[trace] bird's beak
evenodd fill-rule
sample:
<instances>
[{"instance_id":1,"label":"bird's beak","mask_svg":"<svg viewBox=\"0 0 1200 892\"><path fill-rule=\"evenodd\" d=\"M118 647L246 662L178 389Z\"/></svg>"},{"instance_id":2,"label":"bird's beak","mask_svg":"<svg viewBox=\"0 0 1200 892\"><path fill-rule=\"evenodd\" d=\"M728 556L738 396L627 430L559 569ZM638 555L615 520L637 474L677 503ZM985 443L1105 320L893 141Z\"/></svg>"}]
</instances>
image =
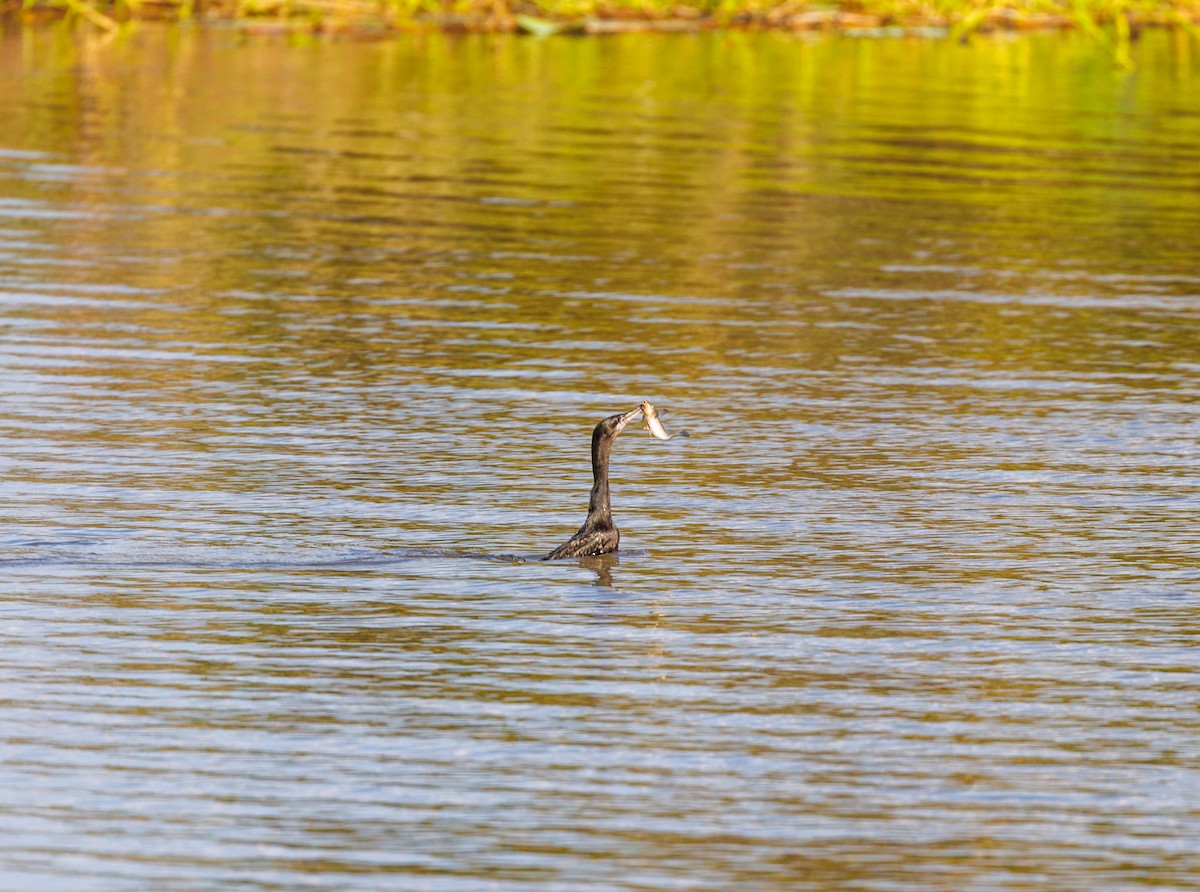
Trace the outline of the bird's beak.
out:
<instances>
[{"instance_id":1,"label":"bird's beak","mask_svg":"<svg viewBox=\"0 0 1200 892\"><path fill-rule=\"evenodd\" d=\"M642 408L639 406L634 409L621 415L618 419L616 425L616 432L618 433L632 421L642 414Z\"/></svg>"}]
</instances>

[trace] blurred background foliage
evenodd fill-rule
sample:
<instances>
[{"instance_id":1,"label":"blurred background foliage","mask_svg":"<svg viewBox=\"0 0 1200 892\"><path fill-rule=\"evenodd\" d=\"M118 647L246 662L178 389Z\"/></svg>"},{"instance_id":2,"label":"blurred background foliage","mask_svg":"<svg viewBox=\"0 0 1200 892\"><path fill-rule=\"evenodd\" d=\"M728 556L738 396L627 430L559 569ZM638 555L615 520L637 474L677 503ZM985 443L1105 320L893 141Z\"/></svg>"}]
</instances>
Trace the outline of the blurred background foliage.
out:
<instances>
[{"instance_id":1,"label":"blurred background foliage","mask_svg":"<svg viewBox=\"0 0 1200 892\"><path fill-rule=\"evenodd\" d=\"M324 33L368 37L415 29L482 32L520 32L542 37L560 33L610 33L631 30L687 31L726 28L832 31L860 36L926 36L967 40L972 34L1001 30L1077 28L1105 47L1119 67L1132 68L1130 48L1145 26L1174 26L1200 40L1200 3L1195 0L0 0L0 10L8 20L84 22L114 34L127 23L143 19L216 19L235 23L249 33L270 34Z\"/></svg>"}]
</instances>

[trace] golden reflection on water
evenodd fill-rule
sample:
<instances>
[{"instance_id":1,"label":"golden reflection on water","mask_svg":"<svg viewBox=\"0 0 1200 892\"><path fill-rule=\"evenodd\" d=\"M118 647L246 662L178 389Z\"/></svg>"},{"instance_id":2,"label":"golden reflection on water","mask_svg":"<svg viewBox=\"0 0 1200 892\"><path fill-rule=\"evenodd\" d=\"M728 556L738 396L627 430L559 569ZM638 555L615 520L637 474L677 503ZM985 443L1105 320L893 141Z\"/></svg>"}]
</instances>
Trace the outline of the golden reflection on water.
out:
<instances>
[{"instance_id":1,"label":"golden reflection on water","mask_svg":"<svg viewBox=\"0 0 1200 892\"><path fill-rule=\"evenodd\" d=\"M576 41L419 36L381 44L245 42L221 31L140 29L108 43L43 31L0 33L0 584L3 738L0 886L295 888L923 888L1191 888L1196 875L1194 594L1198 235L1197 61L1186 40L1147 33L1135 77L1119 74L1084 40L1060 35L959 45L728 35ZM583 563L523 564L573 533L586 507L590 427L647 397L695 436L665 445L628 429L615 449L614 497L623 553Z\"/></svg>"}]
</instances>

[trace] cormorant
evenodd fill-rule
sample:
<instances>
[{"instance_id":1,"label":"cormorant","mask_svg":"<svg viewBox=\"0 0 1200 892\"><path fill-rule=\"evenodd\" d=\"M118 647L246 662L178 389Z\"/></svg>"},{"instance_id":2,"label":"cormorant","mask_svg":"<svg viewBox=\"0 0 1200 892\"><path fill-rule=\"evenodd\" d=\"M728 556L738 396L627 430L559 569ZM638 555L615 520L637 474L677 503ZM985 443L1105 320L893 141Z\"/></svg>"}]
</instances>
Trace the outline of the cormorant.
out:
<instances>
[{"instance_id":1,"label":"cormorant","mask_svg":"<svg viewBox=\"0 0 1200 892\"><path fill-rule=\"evenodd\" d=\"M590 497L588 515L583 525L573 537L545 556L543 560L604 554L617 551L619 543L619 533L611 514L609 483L609 461L614 439L628 424L644 410L640 406L626 413L613 415L604 419L595 427L592 437L591 451L594 482Z\"/></svg>"}]
</instances>

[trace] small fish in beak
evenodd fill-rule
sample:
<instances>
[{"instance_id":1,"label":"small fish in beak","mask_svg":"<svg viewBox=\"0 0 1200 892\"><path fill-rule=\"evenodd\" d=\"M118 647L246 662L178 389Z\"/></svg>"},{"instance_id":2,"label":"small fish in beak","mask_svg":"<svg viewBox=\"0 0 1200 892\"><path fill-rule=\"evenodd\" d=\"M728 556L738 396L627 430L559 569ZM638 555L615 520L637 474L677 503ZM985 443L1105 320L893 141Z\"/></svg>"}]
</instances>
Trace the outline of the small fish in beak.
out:
<instances>
[{"instance_id":1,"label":"small fish in beak","mask_svg":"<svg viewBox=\"0 0 1200 892\"><path fill-rule=\"evenodd\" d=\"M653 437L664 441L673 439L677 437L686 437L690 436L687 431L681 431L674 435L669 435L664 428L657 409L648 401L643 401L640 407L646 426Z\"/></svg>"}]
</instances>

